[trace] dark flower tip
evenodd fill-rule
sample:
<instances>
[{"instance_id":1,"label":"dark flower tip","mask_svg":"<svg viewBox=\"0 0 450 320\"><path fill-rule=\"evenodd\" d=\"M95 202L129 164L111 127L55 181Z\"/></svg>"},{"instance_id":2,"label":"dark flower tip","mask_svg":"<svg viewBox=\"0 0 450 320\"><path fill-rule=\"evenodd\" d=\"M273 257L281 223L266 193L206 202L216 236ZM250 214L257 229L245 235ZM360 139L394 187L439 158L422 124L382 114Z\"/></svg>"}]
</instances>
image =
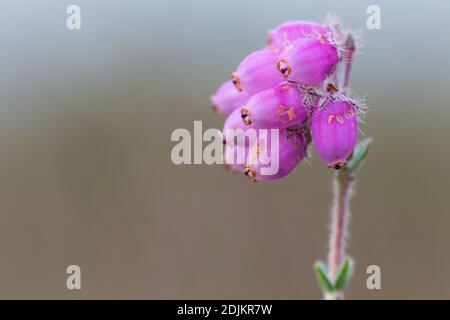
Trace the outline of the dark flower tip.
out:
<instances>
[{"instance_id":1,"label":"dark flower tip","mask_svg":"<svg viewBox=\"0 0 450 320\"><path fill-rule=\"evenodd\" d=\"M338 160L328 165L329 167L330 168L338 170L344 167L345 167L346 163L347 162L342 160Z\"/></svg>"}]
</instances>

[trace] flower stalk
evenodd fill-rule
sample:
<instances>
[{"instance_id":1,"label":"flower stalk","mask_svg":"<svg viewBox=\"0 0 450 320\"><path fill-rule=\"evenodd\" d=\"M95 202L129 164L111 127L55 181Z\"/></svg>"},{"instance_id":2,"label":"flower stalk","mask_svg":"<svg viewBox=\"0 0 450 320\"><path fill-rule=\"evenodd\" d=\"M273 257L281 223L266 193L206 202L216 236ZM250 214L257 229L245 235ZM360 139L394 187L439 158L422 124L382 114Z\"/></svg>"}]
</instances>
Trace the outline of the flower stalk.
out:
<instances>
[{"instance_id":1,"label":"flower stalk","mask_svg":"<svg viewBox=\"0 0 450 320\"><path fill-rule=\"evenodd\" d=\"M343 51L344 51L343 58L344 70L343 74L342 87L342 92L345 94L348 89L350 82L350 77L352 68L352 64L356 50L356 47L355 42L351 33L349 33L345 41Z\"/></svg>"},{"instance_id":2,"label":"flower stalk","mask_svg":"<svg viewBox=\"0 0 450 320\"><path fill-rule=\"evenodd\" d=\"M314 269L326 300L340 300L344 299L344 291L348 284L351 278L353 270L353 260L346 256L346 239L348 232L348 222L350 214L350 202L355 182L355 175L368 153L372 139L366 139L358 144L350 157L348 158L346 166L335 173L333 184L334 198L331 213L331 219L328 260L327 266L322 262L317 262Z\"/></svg>"},{"instance_id":3,"label":"flower stalk","mask_svg":"<svg viewBox=\"0 0 450 320\"><path fill-rule=\"evenodd\" d=\"M346 239L348 230L348 221L350 213L349 211L350 201L354 179L353 175L347 172L343 174L339 172L335 174L334 183L334 204L332 210L332 221L330 239L328 261L330 279L335 281L345 253L346 245Z\"/></svg>"},{"instance_id":4,"label":"flower stalk","mask_svg":"<svg viewBox=\"0 0 450 320\"><path fill-rule=\"evenodd\" d=\"M345 170L336 172L333 183L334 195L334 202L331 214L331 229L329 243L328 266L328 275L331 281L335 282L344 259L346 250L346 239L348 231L348 223L350 212L350 200L352 195L354 180L354 174ZM344 299L343 292L334 292L336 293L326 297L330 299Z\"/></svg>"}]
</instances>

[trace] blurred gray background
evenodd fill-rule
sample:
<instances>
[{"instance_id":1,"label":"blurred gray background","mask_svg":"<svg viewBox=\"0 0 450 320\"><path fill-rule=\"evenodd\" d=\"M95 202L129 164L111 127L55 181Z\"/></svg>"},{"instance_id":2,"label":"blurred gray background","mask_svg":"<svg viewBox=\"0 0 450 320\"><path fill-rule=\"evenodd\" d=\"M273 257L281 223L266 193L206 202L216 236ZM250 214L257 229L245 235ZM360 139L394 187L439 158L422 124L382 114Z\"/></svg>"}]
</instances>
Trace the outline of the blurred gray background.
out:
<instances>
[{"instance_id":1,"label":"blurred gray background","mask_svg":"<svg viewBox=\"0 0 450 320\"><path fill-rule=\"evenodd\" d=\"M175 166L170 159L172 131L177 128L193 129L193 120L203 120L203 128L221 128L224 120L211 111L209 97L246 54L265 45L266 31L285 21L299 19L322 21L328 11L339 16L347 27L361 31L365 46L353 65L352 90L366 96L370 109L364 131L376 141L358 180L358 190L353 202L349 254L356 259L356 272L348 293L349 298L375 299L384 298L450 298L450 198L449 99L450 47L449 2L435 0L421 3L408 1L236 1L181 0L117 1L33 1L1 0L0 13L0 298L136 298L140 299L189 298L317 299L321 296L311 269L315 260L326 258L331 172L315 155L284 180L253 184L242 177L230 174L219 166ZM72 263L82 268L82 291L67 291L65 268ZM372 292L366 288L366 267L374 263L382 267L382 290ZM381 6L382 30L366 30L366 7L372 3ZM81 7L82 30L66 30L66 8L71 3Z\"/></svg>"}]
</instances>

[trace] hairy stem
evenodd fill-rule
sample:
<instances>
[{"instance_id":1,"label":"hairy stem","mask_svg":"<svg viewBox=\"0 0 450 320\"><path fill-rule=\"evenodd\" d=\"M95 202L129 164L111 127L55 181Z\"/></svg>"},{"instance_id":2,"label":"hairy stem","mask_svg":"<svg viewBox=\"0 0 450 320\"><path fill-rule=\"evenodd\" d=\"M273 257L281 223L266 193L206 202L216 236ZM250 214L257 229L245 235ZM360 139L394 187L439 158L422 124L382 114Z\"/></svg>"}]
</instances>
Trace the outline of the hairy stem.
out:
<instances>
[{"instance_id":1,"label":"hairy stem","mask_svg":"<svg viewBox=\"0 0 450 320\"><path fill-rule=\"evenodd\" d=\"M328 267L328 277L332 282L336 281L337 276L343 261L345 257L346 241L348 230L348 223L350 212L350 202L354 181L354 176L350 171L343 170L336 173L333 183L334 198L331 213L331 230L329 242ZM327 299L343 299L344 297L342 292L335 292L324 297Z\"/></svg>"},{"instance_id":2,"label":"hairy stem","mask_svg":"<svg viewBox=\"0 0 450 320\"><path fill-rule=\"evenodd\" d=\"M354 59L351 59L344 61L344 76L343 83L342 87L343 87L342 91L345 93L347 92L350 80L350 76L352 67L352 60Z\"/></svg>"},{"instance_id":3,"label":"hairy stem","mask_svg":"<svg viewBox=\"0 0 450 320\"><path fill-rule=\"evenodd\" d=\"M348 88L350 81L350 77L352 68L352 64L356 48L354 40L351 34L348 34L345 43L344 48L343 61L344 67L342 85L341 83L342 88L342 92L345 94L348 89Z\"/></svg>"}]
</instances>

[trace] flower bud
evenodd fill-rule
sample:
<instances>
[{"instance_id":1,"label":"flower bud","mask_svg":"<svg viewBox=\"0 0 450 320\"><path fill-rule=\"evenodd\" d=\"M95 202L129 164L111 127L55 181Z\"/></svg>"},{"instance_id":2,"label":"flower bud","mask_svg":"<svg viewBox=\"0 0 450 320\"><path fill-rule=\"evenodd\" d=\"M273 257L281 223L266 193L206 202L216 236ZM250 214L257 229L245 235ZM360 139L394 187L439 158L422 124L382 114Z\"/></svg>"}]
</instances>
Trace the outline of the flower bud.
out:
<instances>
[{"instance_id":1,"label":"flower bud","mask_svg":"<svg viewBox=\"0 0 450 320\"><path fill-rule=\"evenodd\" d=\"M234 84L239 91L245 91L251 94L257 93L257 92L268 89L284 81L283 76L279 73L277 69L278 53L271 50L260 50L252 53L245 58L240 64L235 72L233 72L231 78Z\"/></svg>"},{"instance_id":2,"label":"flower bud","mask_svg":"<svg viewBox=\"0 0 450 320\"><path fill-rule=\"evenodd\" d=\"M345 165L348 158L353 151L358 137L358 119L356 113L355 106L346 101L336 101L329 103L323 107L315 111L312 116L311 127L311 132L313 141L320 156L327 164L330 168L339 169Z\"/></svg>"},{"instance_id":3,"label":"flower bud","mask_svg":"<svg viewBox=\"0 0 450 320\"><path fill-rule=\"evenodd\" d=\"M287 83L282 83L273 88L262 91L252 96L248 101L246 105L241 108L241 116L244 123L248 125L252 124L258 128L285 128L303 122L307 117L307 113L302 103L303 99L303 95L298 86Z\"/></svg>"},{"instance_id":4,"label":"flower bud","mask_svg":"<svg viewBox=\"0 0 450 320\"><path fill-rule=\"evenodd\" d=\"M302 84L313 85L317 85L323 81L334 71L339 60L338 52L335 46L323 39L304 38L296 41L281 52L277 67L280 73L286 78Z\"/></svg>"},{"instance_id":5,"label":"flower bud","mask_svg":"<svg viewBox=\"0 0 450 320\"><path fill-rule=\"evenodd\" d=\"M295 41L302 38L314 38L325 37L328 31L326 27L323 25L316 23L304 21L294 21L290 22L287 22L280 25L273 30L269 32L268 39L268 44L271 49L277 51L281 51L291 44Z\"/></svg>"},{"instance_id":6,"label":"flower bud","mask_svg":"<svg viewBox=\"0 0 450 320\"><path fill-rule=\"evenodd\" d=\"M234 85L231 80L229 80L220 86L216 93L211 97L213 108L216 112L222 115L229 115L233 111L238 108L244 106L250 97L250 95L243 91L238 91Z\"/></svg>"},{"instance_id":7,"label":"flower bud","mask_svg":"<svg viewBox=\"0 0 450 320\"><path fill-rule=\"evenodd\" d=\"M244 124L241 118L240 109L238 108L233 111L226 119L222 133L225 148L224 151L224 162L227 168L233 171L244 172L244 168L250 147L257 141L257 133L253 126Z\"/></svg>"},{"instance_id":8,"label":"flower bud","mask_svg":"<svg viewBox=\"0 0 450 320\"><path fill-rule=\"evenodd\" d=\"M257 142L251 147L244 170L244 174L253 181L262 180L274 180L279 179L291 173L305 156L306 146L306 142L303 134L298 131L291 131L288 129L273 129L266 131L269 133L263 134L261 130ZM273 135L273 130L280 134Z\"/></svg>"},{"instance_id":9,"label":"flower bud","mask_svg":"<svg viewBox=\"0 0 450 320\"><path fill-rule=\"evenodd\" d=\"M233 145L225 144L224 155L224 162L225 168L233 172L242 173L244 173L245 169L245 159L244 162L243 162L239 160L239 154L242 154L247 157L246 150L248 154L248 150L241 146L237 145Z\"/></svg>"}]
</instances>

